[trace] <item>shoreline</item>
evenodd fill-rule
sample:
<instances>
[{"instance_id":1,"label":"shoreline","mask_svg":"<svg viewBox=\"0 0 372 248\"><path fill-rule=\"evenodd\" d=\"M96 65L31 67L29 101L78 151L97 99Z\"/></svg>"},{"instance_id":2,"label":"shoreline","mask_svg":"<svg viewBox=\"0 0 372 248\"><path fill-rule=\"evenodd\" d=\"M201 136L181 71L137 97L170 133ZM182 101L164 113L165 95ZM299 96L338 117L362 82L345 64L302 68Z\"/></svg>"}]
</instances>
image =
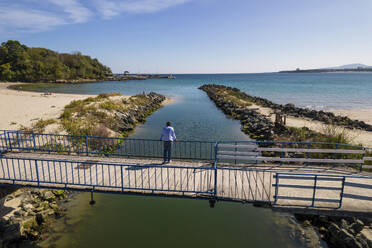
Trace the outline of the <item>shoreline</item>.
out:
<instances>
[{"instance_id":1,"label":"shoreline","mask_svg":"<svg viewBox=\"0 0 372 248\"><path fill-rule=\"evenodd\" d=\"M36 92L30 92L13 90L6 88L10 85L14 85L16 83L0 83L0 113L2 117L0 120L0 129L18 129L21 127L28 127L40 119L52 119L59 118L59 116L66 105L75 100L81 100L94 95L72 94L64 94L54 93L51 95L45 95L44 93Z\"/></svg>"}]
</instances>

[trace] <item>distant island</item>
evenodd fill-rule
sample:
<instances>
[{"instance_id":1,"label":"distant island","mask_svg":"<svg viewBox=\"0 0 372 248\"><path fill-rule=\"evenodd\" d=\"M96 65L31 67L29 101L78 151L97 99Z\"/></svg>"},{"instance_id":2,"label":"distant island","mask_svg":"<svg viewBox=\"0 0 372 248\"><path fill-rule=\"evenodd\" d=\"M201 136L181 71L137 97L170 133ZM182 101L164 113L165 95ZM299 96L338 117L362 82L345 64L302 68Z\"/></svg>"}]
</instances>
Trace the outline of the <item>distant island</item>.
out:
<instances>
[{"instance_id":1,"label":"distant island","mask_svg":"<svg viewBox=\"0 0 372 248\"><path fill-rule=\"evenodd\" d=\"M295 70L278 71L280 72L278 73L315 73L334 72L372 72L372 66L368 66L363 64L347 64L349 65L345 65L334 67L325 68L317 69L305 69L305 70L298 68Z\"/></svg>"}]
</instances>

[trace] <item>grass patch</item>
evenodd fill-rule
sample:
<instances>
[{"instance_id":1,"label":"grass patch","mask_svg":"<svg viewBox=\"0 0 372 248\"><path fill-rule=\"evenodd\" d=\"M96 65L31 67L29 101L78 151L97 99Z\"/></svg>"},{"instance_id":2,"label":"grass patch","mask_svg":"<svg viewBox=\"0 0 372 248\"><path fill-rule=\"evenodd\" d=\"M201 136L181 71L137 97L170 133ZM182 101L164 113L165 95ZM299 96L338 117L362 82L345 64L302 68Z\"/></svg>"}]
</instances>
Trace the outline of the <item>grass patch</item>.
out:
<instances>
[{"instance_id":1,"label":"grass patch","mask_svg":"<svg viewBox=\"0 0 372 248\"><path fill-rule=\"evenodd\" d=\"M240 107L247 107L252 105L252 102L247 97L245 94L239 91L234 91L232 90L228 91L224 89L217 89L217 94L223 97L225 101L231 102Z\"/></svg>"},{"instance_id":2,"label":"grass patch","mask_svg":"<svg viewBox=\"0 0 372 248\"><path fill-rule=\"evenodd\" d=\"M103 132L97 129L103 127L115 132L119 135L125 130L125 132L129 132L134 129L136 124L145 121L145 117L151 114L160 106L148 107L152 100L152 98L147 95L140 94L127 98L114 98L118 96L123 96L119 93L110 93L108 94L101 94L96 97L91 97L81 100L76 100L65 106L64 110L60 117L62 126L69 134L78 135L98 136L96 135ZM130 125L125 128L120 128L123 124L123 120L120 119L123 113L129 110L135 110L138 109L138 114L134 122L130 122ZM127 136L127 134L123 134L123 136Z\"/></svg>"},{"instance_id":3,"label":"grass patch","mask_svg":"<svg viewBox=\"0 0 372 248\"><path fill-rule=\"evenodd\" d=\"M36 132L41 133L43 133L44 132L46 127L49 125L57 123L57 120L53 119L46 119L48 120L39 119L36 123L32 125L31 129Z\"/></svg>"},{"instance_id":4,"label":"grass patch","mask_svg":"<svg viewBox=\"0 0 372 248\"><path fill-rule=\"evenodd\" d=\"M120 105L119 105L111 100L106 100L105 102L101 103L100 103L99 107L102 109L109 110L107 111L116 110L120 109Z\"/></svg>"}]
</instances>

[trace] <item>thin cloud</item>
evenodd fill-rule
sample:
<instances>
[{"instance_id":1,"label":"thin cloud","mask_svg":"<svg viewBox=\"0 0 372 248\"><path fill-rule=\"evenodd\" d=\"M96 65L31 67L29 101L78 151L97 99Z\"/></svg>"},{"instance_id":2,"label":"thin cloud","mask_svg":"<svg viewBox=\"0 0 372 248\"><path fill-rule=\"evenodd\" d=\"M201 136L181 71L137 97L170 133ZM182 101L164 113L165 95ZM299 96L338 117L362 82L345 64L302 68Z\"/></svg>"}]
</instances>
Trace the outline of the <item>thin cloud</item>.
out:
<instances>
[{"instance_id":1,"label":"thin cloud","mask_svg":"<svg viewBox=\"0 0 372 248\"><path fill-rule=\"evenodd\" d=\"M75 0L50 0L48 1L62 8L64 12L65 12L70 15L69 16L73 23L83 23L89 20L93 15L93 14L89 9L85 7L77 1Z\"/></svg>"},{"instance_id":2,"label":"thin cloud","mask_svg":"<svg viewBox=\"0 0 372 248\"><path fill-rule=\"evenodd\" d=\"M100 16L105 19L108 19L123 13L150 13L160 11L178 5L185 3L192 0L95 0L91 1L81 0L19 0L15 5L12 0L5 0L0 6L0 34L17 34L27 32L40 32L49 30L62 25L81 23L85 23L89 21L96 15Z\"/></svg>"},{"instance_id":3,"label":"thin cloud","mask_svg":"<svg viewBox=\"0 0 372 248\"><path fill-rule=\"evenodd\" d=\"M9 32L13 33L24 32L36 32L45 31L56 26L66 24L66 21L62 18L55 16L54 15L44 11L33 10L27 9L15 8L9 7L11 8L0 8L0 32Z\"/></svg>"},{"instance_id":4,"label":"thin cloud","mask_svg":"<svg viewBox=\"0 0 372 248\"><path fill-rule=\"evenodd\" d=\"M96 0L99 12L100 11L104 18L110 18L118 15L124 12L129 13L150 13L160 11L167 8L185 3L191 0Z\"/></svg>"}]
</instances>

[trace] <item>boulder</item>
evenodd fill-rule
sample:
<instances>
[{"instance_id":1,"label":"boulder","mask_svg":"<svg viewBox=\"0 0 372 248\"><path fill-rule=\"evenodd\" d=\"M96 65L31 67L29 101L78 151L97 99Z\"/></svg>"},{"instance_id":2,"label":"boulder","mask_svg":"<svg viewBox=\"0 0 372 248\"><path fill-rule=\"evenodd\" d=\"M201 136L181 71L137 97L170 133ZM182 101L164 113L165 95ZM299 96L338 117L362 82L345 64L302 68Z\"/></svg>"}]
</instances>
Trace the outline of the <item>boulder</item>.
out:
<instances>
[{"instance_id":1,"label":"boulder","mask_svg":"<svg viewBox=\"0 0 372 248\"><path fill-rule=\"evenodd\" d=\"M364 223L361 220L357 219L350 227L350 229L354 230L355 233L358 233L362 231L364 227Z\"/></svg>"},{"instance_id":2,"label":"boulder","mask_svg":"<svg viewBox=\"0 0 372 248\"><path fill-rule=\"evenodd\" d=\"M364 228L360 233L361 238L366 241L366 242L368 245L368 247L372 247L372 230L368 228Z\"/></svg>"},{"instance_id":3,"label":"boulder","mask_svg":"<svg viewBox=\"0 0 372 248\"><path fill-rule=\"evenodd\" d=\"M50 191L45 191L43 195L43 199L45 199L47 201L51 202L55 200L55 195Z\"/></svg>"}]
</instances>

